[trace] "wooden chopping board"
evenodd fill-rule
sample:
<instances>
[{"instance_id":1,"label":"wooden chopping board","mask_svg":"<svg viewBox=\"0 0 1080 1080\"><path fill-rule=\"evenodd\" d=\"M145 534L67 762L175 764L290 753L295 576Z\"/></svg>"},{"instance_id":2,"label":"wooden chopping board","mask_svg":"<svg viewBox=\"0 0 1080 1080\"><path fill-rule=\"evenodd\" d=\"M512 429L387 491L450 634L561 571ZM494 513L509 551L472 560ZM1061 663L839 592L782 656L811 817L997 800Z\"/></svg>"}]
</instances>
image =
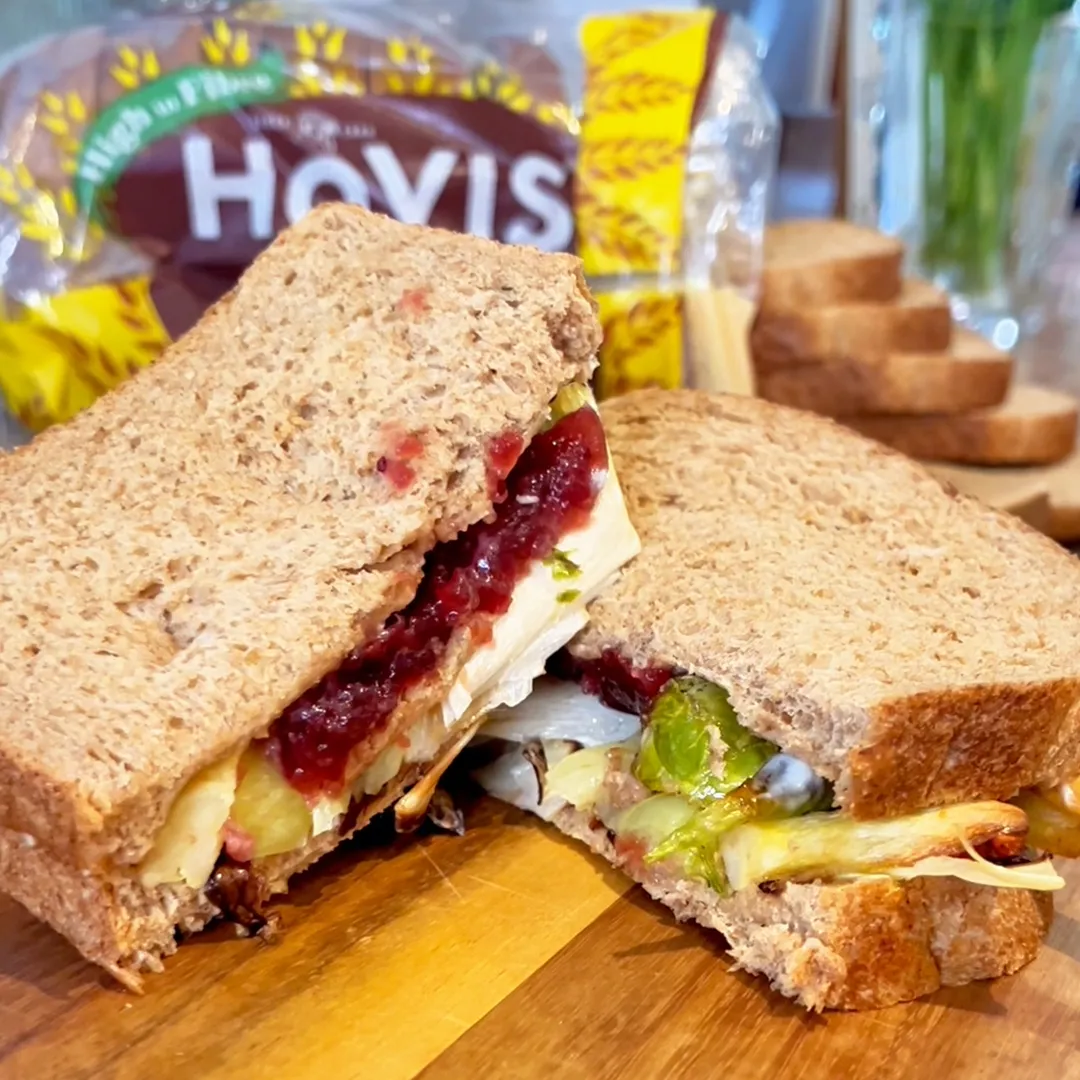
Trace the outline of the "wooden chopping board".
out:
<instances>
[{"instance_id":1,"label":"wooden chopping board","mask_svg":"<svg viewBox=\"0 0 1080 1080\"><path fill-rule=\"evenodd\" d=\"M1080 449L1062 462L1050 466L1027 468L984 468L930 464L929 468L936 476L953 484L957 489L999 509L1012 513L1053 538L1066 543L1080 542Z\"/></svg>"},{"instance_id":2,"label":"wooden chopping board","mask_svg":"<svg viewBox=\"0 0 1080 1080\"><path fill-rule=\"evenodd\" d=\"M0 900L0 1077L21 1080L292 1078L468 1080L719 1078L726 1080L897 1080L926 1076L972 1080L1057 1080L1080 1076L1080 867L1063 867L1070 886L1058 896L1058 918L1040 959L1015 977L938 994L923 1002L872 1013L807 1015L744 974L732 974L717 937L681 926L597 859L524 814L480 798L467 808L470 826L465 838L432 835L381 845L370 840L348 845L302 878L281 907L285 930L273 944L236 939L224 928L197 938L182 948L140 998L123 993L10 901Z\"/></svg>"}]
</instances>

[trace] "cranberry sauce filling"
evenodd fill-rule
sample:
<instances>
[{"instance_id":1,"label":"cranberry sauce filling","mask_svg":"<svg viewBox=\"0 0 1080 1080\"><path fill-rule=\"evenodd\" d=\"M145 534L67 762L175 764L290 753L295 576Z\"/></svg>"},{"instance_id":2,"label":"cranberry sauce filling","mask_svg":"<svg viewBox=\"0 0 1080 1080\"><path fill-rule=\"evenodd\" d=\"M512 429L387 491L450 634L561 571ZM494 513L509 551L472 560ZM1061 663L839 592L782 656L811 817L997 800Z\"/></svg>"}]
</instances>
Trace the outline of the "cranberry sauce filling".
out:
<instances>
[{"instance_id":1,"label":"cranberry sauce filling","mask_svg":"<svg viewBox=\"0 0 1080 1080\"><path fill-rule=\"evenodd\" d=\"M438 545L427 554L422 581L412 603L389 618L377 636L348 655L340 667L287 708L271 729L286 779L307 795L342 788L353 748L383 731L403 694L437 669L455 629L476 627L478 633L488 632L489 620L507 611L515 587L535 562L551 555L561 537L584 524L597 499L596 471L606 468L607 449L597 412L585 407L562 418L520 452L521 440L499 437L489 458L489 476L495 488L505 488L496 500L495 521L477 523L455 539Z\"/></svg>"},{"instance_id":2,"label":"cranberry sauce filling","mask_svg":"<svg viewBox=\"0 0 1080 1080\"><path fill-rule=\"evenodd\" d=\"M549 661L548 671L559 678L578 681L585 692L599 698L609 707L632 715L645 716L665 685L676 673L674 669L661 666L636 668L615 649L605 649L597 659L581 660L573 657L564 649Z\"/></svg>"}]
</instances>

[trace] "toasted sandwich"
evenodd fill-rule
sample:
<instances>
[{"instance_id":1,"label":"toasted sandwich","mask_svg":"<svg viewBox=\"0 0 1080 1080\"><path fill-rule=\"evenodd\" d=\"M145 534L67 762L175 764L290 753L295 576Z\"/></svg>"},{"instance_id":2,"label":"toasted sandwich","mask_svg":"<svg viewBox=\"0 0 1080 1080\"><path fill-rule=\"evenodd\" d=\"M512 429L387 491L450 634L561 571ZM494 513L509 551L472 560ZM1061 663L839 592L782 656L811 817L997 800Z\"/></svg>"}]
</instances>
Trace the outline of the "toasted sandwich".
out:
<instances>
[{"instance_id":1,"label":"toasted sandwich","mask_svg":"<svg viewBox=\"0 0 1080 1080\"><path fill-rule=\"evenodd\" d=\"M258 925L267 896L285 889L290 878L392 804L402 829L421 818L439 777L492 705L520 701L549 656L584 626L586 604L638 548L607 454L604 434L587 387L601 333L577 260L393 222L358 208L334 204L319 208L273 242L231 293L157 363L78 417L0 460L0 660L0 887L130 987L174 949L177 938L222 915Z\"/></svg>"},{"instance_id":2,"label":"toasted sandwich","mask_svg":"<svg viewBox=\"0 0 1080 1080\"><path fill-rule=\"evenodd\" d=\"M516 710L496 710L484 731L486 761L475 773L490 792L540 814L620 868L676 914L721 932L739 967L765 975L776 989L812 1009L877 1007L1016 970L1034 957L1051 921L1053 891L1064 884L1048 855L1080 855L1080 674L1080 564L1029 528L944 486L910 460L820 418L756 400L687 392L641 392L602 406L609 444L643 552L590 608L590 624L550 666L554 677Z\"/></svg>"}]
</instances>

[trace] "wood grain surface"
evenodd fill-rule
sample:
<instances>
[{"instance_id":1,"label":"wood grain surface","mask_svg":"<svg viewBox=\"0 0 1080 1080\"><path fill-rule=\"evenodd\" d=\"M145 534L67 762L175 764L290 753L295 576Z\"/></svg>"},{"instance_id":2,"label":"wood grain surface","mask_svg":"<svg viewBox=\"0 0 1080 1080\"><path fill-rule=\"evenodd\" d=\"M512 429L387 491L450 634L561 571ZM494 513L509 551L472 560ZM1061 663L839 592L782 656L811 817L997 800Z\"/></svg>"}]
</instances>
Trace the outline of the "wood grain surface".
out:
<instances>
[{"instance_id":1,"label":"wood grain surface","mask_svg":"<svg viewBox=\"0 0 1080 1080\"><path fill-rule=\"evenodd\" d=\"M301 879L281 906L284 928L274 944L236 939L224 928L197 937L182 948L140 998L125 994L9 901L0 900L0 1077L24 1080L181 1077L364 1080L487 1078L711 1078L730 1080L895 1080L925 1076L991 1080L1080 1078L1080 867L1063 869L1068 881L1049 942L1037 962L1013 978L940 993L921 1003L865 1014L806 1015L745 974L732 973L718 937L680 925L592 856L536 820L480 797L466 807L470 826L464 838L441 835L392 840L381 831L343 848Z\"/></svg>"}]
</instances>

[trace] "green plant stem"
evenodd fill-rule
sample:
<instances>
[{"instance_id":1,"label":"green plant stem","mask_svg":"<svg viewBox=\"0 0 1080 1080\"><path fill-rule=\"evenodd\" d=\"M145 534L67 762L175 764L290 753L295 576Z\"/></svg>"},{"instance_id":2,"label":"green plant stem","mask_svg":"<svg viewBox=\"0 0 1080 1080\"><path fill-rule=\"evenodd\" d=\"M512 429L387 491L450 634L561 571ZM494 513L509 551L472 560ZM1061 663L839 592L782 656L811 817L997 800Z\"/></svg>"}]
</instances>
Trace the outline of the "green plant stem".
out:
<instances>
[{"instance_id":1,"label":"green plant stem","mask_svg":"<svg viewBox=\"0 0 1080 1080\"><path fill-rule=\"evenodd\" d=\"M923 77L923 202L925 220L922 261L927 270L944 273L958 291L973 295L985 294L1003 283L1005 258L1010 242L1018 158L1032 64L1046 21L1070 6L1065 0L922 0L925 35L925 64Z\"/></svg>"}]
</instances>

